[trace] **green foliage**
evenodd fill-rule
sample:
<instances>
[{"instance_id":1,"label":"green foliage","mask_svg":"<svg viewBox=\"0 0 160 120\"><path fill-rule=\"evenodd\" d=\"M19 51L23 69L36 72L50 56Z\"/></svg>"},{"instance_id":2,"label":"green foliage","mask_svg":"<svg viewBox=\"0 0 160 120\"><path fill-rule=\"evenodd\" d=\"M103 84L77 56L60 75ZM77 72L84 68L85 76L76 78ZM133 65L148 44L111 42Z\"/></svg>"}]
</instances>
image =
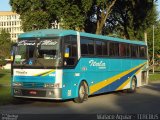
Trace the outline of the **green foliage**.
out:
<instances>
[{"instance_id":1,"label":"green foliage","mask_svg":"<svg viewBox=\"0 0 160 120\"><path fill-rule=\"evenodd\" d=\"M61 26L65 29L72 29L80 31L84 31L88 32L97 33L108 34L106 35L115 34L121 37L131 39L137 39L141 40L144 39L144 32L156 21L157 17L157 13L155 9L154 0L106 0L52 0L9 0L13 10L14 11L21 15L22 23L22 27L25 31L29 31L35 29L51 28L51 24L56 20L61 23ZM97 21L98 22L94 23L90 21L90 16L97 13ZM98 10L93 12L93 9L96 4ZM107 21L108 25L104 27L105 21Z\"/></svg>"},{"instance_id":2,"label":"green foliage","mask_svg":"<svg viewBox=\"0 0 160 120\"><path fill-rule=\"evenodd\" d=\"M23 0L10 0L10 3L12 7L13 11L14 11L21 15L21 18L23 22L22 25L22 29L23 27L24 31L29 31L35 28L35 27L32 26L34 25L38 26L36 28L39 29L51 28L51 23L52 23L56 20L62 23L61 26L66 29L70 29L83 30L85 23L84 23L87 17L87 13L90 9L92 5L92 0L68 0L27 0L29 1Z\"/></svg>"},{"instance_id":3,"label":"green foliage","mask_svg":"<svg viewBox=\"0 0 160 120\"><path fill-rule=\"evenodd\" d=\"M54 18L52 15L54 14L54 11L51 12L53 13L49 13L48 10L49 9L48 6L49 5L51 0L44 0L46 1L37 0L39 1L35 0L27 0L29 1L23 0L10 0L10 3L12 7L13 11L14 11L21 15L22 23L22 27L24 31L31 31L33 29L40 29L47 28L51 25L50 24Z\"/></svg>"},{"instance_id":4,"label":"green foliage","mask_svg":"<svg viewBox=\"0 0 160 120\"><path fill-rule=\"evenodd\" d=\"M0 67L5 65L7 62L6 62L4 57L0 57Z\"/></svg>"},{"instance_id":5,"label":"green foliage","mask_svg":"<svg viewBox=\"0 0 160 120\"><path fill-rule=\"evenodd\" d=\"M154 26L154 38L155 44L154 42L155 55L155 59L158 59L158 55L160 55L160 31L159 33L160 29L160 21L159 21L155 23ZM148 39L147 37L148 43L148 49L150 57L151 58L152 57L153 47L153 24L147 29L147 33Z\"/></svg>"},{"instance_id":6,"label":"green foliage","mask_svg":"<svg viewBox=\"0 0 160 120\"><path fill-rule=\"evenodd\" d=\"M111 31L107 31L107 33L114 32L120 36L129 39L134 39L143 40L144 38L144 33L148 27L149 27L156 21L157 17L157 13L156 11L154 2L150 0L137 0L133 1L123 0L118 0L114 6L112 13L107 21L108 21L109 24L112 24L107 28Z\"/></svg>"},{"instance_id":7,"label":"green foliage","mask_svg":"<svg viewBox=\"0 0 160 120\"><path fill-rule=\"evenodd\" d=\"M11 75L10 71L6 70L1 70L0 68L0 105L3 105L11 103L12 99L11 94L11 90L9 86L10 86L10 81L11 83L10 78L11 80ZM5 86L7 87L2 87Z\"/></svg>"},{"instance_id":8,"label":"green foliage","mask_svg":"<svg viewBox=\"0 0 160 120\"><path fill-rule=\"evenodd\" d=\"M3 29L0 33L0 58L9 58L10 56L10 51L11 43L10 34L4 30ZM3 62L3 59L2 60Z\"/></svg>"},{"instance_id":9,"label":"green foliage","mask_svg":"<svg viewBox=\"0 0 160 120\"><path fill-rule=\"evenodd\" d=\"M0 105L5 105L10 104L13 100L12 96L11 95L11 88L9 87L1 87L0 85L0 99L1 97L0 101Z\"/></svg>"}]
</instances>

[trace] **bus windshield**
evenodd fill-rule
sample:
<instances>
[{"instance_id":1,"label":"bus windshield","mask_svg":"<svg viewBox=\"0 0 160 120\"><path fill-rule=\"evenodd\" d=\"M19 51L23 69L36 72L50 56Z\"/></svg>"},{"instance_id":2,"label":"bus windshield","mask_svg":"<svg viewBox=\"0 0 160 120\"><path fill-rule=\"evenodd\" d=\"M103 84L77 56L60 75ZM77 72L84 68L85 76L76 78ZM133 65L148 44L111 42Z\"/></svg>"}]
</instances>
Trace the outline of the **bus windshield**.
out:
<instances>
[{"instance_id":1,"label":"bus windshield","mask_svg":"<svg viewBox=\"0 0 160 120\"><path fill-rule=\"evenodd\" d=\"M14 65L21 65L28 66L26 65L34 66L51 67L58 67L60 64L61 59L60 48L60 42L59 38L55 38L53 39L30 40L22 40L18 42L16 52L15 50L15 54Z\"/></svg>"}]
</instances>

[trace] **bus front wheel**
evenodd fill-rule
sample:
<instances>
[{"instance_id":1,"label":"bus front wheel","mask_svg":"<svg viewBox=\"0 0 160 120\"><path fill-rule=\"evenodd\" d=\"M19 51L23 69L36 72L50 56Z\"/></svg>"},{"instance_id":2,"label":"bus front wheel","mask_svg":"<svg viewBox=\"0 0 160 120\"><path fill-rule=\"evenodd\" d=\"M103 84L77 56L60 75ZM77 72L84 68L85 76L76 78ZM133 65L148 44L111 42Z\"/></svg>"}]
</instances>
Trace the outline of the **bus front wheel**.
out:
<instances>
[{"instance_id":1,"label":"bus front wheel","mask_svg":"<svg viewBox=\"0 0 160 120\"><path fill-rule=\"evenodd\" d=\"M87 84L83 81L82 81L79 86L78 93L78 97L74 99L74 102L78 103L82 103L84 101L88 99L88 88Z\"/></svg>"}]
</instances>

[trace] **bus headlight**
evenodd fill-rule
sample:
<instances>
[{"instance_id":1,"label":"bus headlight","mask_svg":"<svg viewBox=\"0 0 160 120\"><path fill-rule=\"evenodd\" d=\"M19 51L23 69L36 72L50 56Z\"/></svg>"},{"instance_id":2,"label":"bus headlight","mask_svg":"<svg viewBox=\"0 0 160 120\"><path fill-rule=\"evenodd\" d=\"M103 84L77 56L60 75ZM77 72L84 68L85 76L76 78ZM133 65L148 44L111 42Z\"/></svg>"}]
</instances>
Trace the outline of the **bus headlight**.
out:
<instances>
[{"instance_id":1,"label":"bus headlight","mask_svg":"<svg viewBox=\"0 0 160 120\"><path fill-rule=\"evenodd\" d=\"M18 82L14 82L12 85L15 87L19 87L23 86L23 84Z\"/></svg>"},{"instance_id":2,"label":"bus headlight","mask_svg":"<svg viewBox=\"0 0 160 120\"><path fill-rule=\"evenodd\" d=\"M56 84L44 84L44 88L59 88L60 84L59 86L59 83L54 83Z\"/></svg>"}]
</instances>

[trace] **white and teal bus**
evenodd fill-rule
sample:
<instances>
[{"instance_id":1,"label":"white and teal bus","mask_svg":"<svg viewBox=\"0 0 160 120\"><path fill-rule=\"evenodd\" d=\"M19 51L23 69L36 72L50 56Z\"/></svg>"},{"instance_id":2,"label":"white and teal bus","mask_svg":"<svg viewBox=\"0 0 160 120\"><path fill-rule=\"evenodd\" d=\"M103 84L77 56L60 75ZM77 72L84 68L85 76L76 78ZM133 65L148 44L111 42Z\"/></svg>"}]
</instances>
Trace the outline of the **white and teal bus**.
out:
<instances>
[{"instance_id":1,"label":"white and teal bus","mask_svg":"<svg viewBox=\"0 0 160 120\"><path fill-rule=\"evenodd\" d=\"M13 50L14 55L14 60L12 66L12 80L11 84L13 97L27 98L48 99L62 100L69 99L74 99L75 102L81 103L88 98L89 95L93 95L108 92L122 90L127 89L131 92L133 92L137 89L135 88L146 84L147 78L147 70L146 72L147 64L147 46L145 42L139 41L134 41L111 37L80 32L69 30L47 29L43 29L24 33L19 36L17 44Z\"/></svg>"}]
</instances>

